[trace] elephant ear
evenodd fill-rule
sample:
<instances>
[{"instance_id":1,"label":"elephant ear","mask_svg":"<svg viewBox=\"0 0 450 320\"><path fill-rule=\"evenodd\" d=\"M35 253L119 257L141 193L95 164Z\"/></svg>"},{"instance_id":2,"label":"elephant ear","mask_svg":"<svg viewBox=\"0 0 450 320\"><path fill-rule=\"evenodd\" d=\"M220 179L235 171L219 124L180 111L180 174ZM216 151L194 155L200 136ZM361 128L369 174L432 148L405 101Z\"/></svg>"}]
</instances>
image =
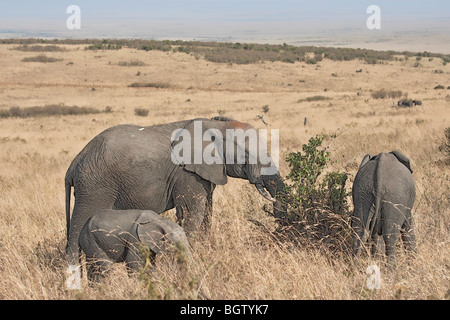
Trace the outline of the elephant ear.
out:
<instances>
[{"instance_id":1,"label":"elephant ear","mask_svg":"<svg viewBox=\"0 0 450 320\"><path fill-rule=\"evenodd\" d=\"M179 130L178 133L172 136L172 160L177 157L177 163L183 166L187 171L194 172L202 178L216 185L223 185L227 183L227 179L224 149L225 144L223 132L219 128L220 121L212 121L208 119L195 119Z\"/></svg>"},{"instance_id":2,"label":"elephant ear","mask_svg":"<svg viewBox=\"0 0 450 320\"><path fill-rule=\"evenodd\" d=\"M408 158L400 152L395 150L393 151L391 151L390 154L392 154L396 157L398 161L404 165L404 166L408 168L411 173L413 173L413 171L411 168L410 162L409 158Z\"/></svg>"},{"instance_id":3,"label":"elephant ear","mask_svg":"<svg viewBox=\"0 0 450 320\"><path fill-rule=\"evenodd\" d=\"M366 154L363 159L359 167L359 168L363 167L366 163L374 158L375 157L369 154Z\"/></svg>"},{"instance_id":4,"label":"elephant ear","mask_svg":"<svg viewBox=\"0 0 450 320\"><path fill-rule=\"evenodd\" d=\"M136 233L138 241L148 246L151 251L156 254L160 253L163 249L164 239L164 231L159 224L158 217L156 213L153 214L147 211L143 211L139 216L136 221Z\"/></svg>"}]
</instances>

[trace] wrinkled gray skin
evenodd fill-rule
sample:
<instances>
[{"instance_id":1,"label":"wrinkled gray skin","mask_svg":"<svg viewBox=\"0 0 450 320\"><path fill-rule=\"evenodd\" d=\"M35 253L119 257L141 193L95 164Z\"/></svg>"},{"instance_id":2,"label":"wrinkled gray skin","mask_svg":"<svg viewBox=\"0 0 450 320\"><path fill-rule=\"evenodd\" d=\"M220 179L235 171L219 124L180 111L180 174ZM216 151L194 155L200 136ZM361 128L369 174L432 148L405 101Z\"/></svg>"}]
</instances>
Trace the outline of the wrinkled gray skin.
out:
<instances>
[{"instance_id":1,"label":"wrinkled gray skin","mask_svg":"<svg viewBox=\"0 0 450 320\"><path fill-rule=\"evenodd\" d=\"M95 213L86 223L81 231L79 239L79 246L85 253L88 266L88 278L92 280L96 280L103 275L116 262L125 262L129 271L138 271L143 265L143 260L140 251L141 245L147 246L151 254L150 258L154 261L156 254L167 252L170 247L178 243L184 246L185 249L189 256L189 245L185 234L182 228L177 224L149 210L121 210L103 209Z\"/></svg>"},{"instance_id":2,"label":"wrinkled gray skin","mask_svg":"<svg viewBox=\"0 0 450 320\"><path fill-rule=\"evenodd\" d=\"M417 251L411 211L415 200L415 185L409 159L398 151L393 151L389 153L381 153L375 156L367 154L363 160L354 181L352 192L354 207L352 222L352 227L355 233L353 248L356 262L362 245L369 239L373 240L372 254L377 253L377 246L380 242L379 235L384 241L386 254L388 258L388 264L394 268L396 264L395 253L397 239L400 233L405 247L413 252Z\"/></svg>"},{"instance_id":3,"label":"wrinkled gray skin","mask_svg":"<svg viewBox=\"0 0 450 320\"><path fill-rule=\"evenodd\" d=\"M217 120L207 119L195 119L146 127L131 125L120 125L107 129L92 139L76 157L68 169L65 179L66 197L66 212L68 236L67 250L69 265L78 265L79 256L78 247L78 239L81 229L92 214L100 209L116 209L123 210L130 209L153 210L158 214L176 207L176 216L189 238L203 226L207 231L210 221L213 191L216 185L225 185L228 177L247 179L264 197L272 199L285 186L278 172L272 175L261 175L261 169L264 165L260 163L252 164L248 163L248 145L241 146L234 138L234 148L244 148L246 155L246 162L239 165L235 159L232 163L216 164L207 165L203 160L201 164L174 164L171 158L172 147L183 140L170 142L174 130L184 128L194 137L194 120L202 120L203 131L213 128L220 130L226 140L226 129L248 129L252 126L224 117L216 117ZM275 216L282 216L287 212L279 200L273 203ZM70 219L70 198L72 185L74 189L75 201L72 217ZM203 142L203 148L212 142ZM226 153L222 152L223 158Z\"/></svg>"}]
</instances>

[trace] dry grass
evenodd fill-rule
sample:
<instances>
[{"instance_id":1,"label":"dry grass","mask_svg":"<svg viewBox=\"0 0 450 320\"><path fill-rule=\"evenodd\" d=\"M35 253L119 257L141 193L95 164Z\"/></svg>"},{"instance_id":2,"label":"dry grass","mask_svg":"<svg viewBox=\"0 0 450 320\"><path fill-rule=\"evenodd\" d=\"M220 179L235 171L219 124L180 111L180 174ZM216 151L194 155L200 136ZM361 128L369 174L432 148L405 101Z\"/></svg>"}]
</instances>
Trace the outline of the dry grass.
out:
<instances>
[{"instance_id":1,"label":"dry grass","mask_svg":"<svg viewBox=\"0 0 450 320\"><path fill-rule=\"evenodd\" d=\"M129 87L138 88L169 88L170 86L170 84L168 83L156 82L144 82L146 83L139 82L135 82L131 84L130 83Z\"/></svg>"},{"instance_id":2,"label":"dry grass","mask_svg":"<svg viewBox=\"0 0 450 320\"><path fill-rule=\"evenodd\" d=\"M51 57L49 57L45 55L41 54L41 55L30 57L26 57L22 59L22 62L32 62L49 63L58 62L64 60L61 58L62 59Z\"/></svg>"},{"instance_id":3,"label":"dry grass","mask_svg":"<svg viewBox=\"0 0 450 320\"><path fill-rule=\"evenodd\" d=\"M104 111L103 111L90 107L66 106L61 104L57 105L36 106L23 108L17 107L12 107L8 109L4 109L0 110L0 118L17 117L21 118L36 117L44 117L62 115L69 115L92 114L97 114L101 112L111 112L110 108L106 107Z\"/></svg>"},{"instance_id":4,"label":"dry grass","mask_svg":"<svg viewBox=\"0 0 450 320\"><path fill-rule=\"evenodd\" d=\"M120 66L143 66L147 65L142 61L138 60L133 60L129 61L119 61L118 64Z\"/></svg>"},{"instance_id":5,"label":"dry grass","mask_svg":"<svg viewBox=\"0 0 450 320\"><path fill-rule=\"evenodd\" d=\"M64 48L54 45L34 45L22 44L24 45L17 46L11 49L16 50L30 52L53 52L64 51Z\"/></svg>"},{"instance_id":6,"label":"dry grass","mask_svg":"<svg viewBox=\"0 0 450 320\"><path fill-rule=\"evenodd\" d=\"M443 66L440 58L421 61L420 67L414 67L414 62L404 59L371 65L359 60L338 62L324 59L316 64L272 62L238 65L216 63L181 53L127 49L98 51L84 50L85 45L60 45L65 51L52 53L52 57L74 63L21 63L30 52L13 50L14 44L0 45L0 111L15 106L22 108L51 105L79 106L101 110L110 105L114 112L107 113L0 119L0 246L3 252L0 258L0 299L140 299L157 298L270 299L412 299L445 298L450 288L449 232L450 228L450 170L438 148L444 141L444 129L450 126L449 90L432 90L438 84L450 85L450 65ZM215 190L212 233L194 242L194 264L182 265L161 261L147 290L145 280L127 276L122 265L118 265L104 283L91 286L84 285L82 291L68 291L65 287L65 254L64 174L71 161L90 139L106 128L123 123L150 125L191 118L216 116L219 110L223 114L249 123L258 128L280 129L280 151L283 156L290 151L296 151L316 133L342 133L332 142L333 170L347 171L353 179L363 155L397 149L411 157L417 189L417 197L414 209L418 247L417 258L410 263L400 249L397 271L389 273L382 267L381 290L368 290L366 266L380 262L364 257L359 269L353 269L344 255L329 254L319 244L303 247L273 238L274 220L262 210L266 203L246 181L233 179L226 185ZM404 95L422 100L423 106L401 109L393 108L391 99L372 99L371 93L381 88L402 91ZM166 87L138 89L129 87L134 82L139 69L139 83L165 83ZM145 65L121 67L120 61L142 61ZM264 115L267 127L256 117L266 105L270 107ZM149 109L147 117L135 115L135 108ZM287 166L281 158L281 174L287 175ZM305 117L309 120L307 126L302 125ZM444 72L435 74L437 67ZM173 211L165 215L173 218ZM317 96L326 98L308 99Z\"/></svg>"}]
</instances>

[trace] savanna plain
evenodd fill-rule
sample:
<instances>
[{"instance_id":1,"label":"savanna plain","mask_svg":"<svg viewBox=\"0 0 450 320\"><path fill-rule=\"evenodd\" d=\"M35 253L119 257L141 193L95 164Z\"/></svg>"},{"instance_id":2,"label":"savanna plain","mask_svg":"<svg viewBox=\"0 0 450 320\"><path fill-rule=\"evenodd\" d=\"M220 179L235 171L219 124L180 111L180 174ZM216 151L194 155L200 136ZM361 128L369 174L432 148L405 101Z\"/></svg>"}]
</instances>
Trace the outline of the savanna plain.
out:
<instances>
[{"instance_id":1,"label":"savanna plain","mask_svg":"<svg viewBox=\"0 0 450 320\"><path fill-rule=\"evenodd\" d=\"M445 129L450 126L450 65L438 57L407 57L401 54L390 60L382 60L372 63L359 59L336 61L325 58L312 62L263 60L250 63L212 62L200 55L172 50L140 50L126 46L113 50L94 48L86 51L87 44L58 44L59 49L40 52L20 49L21 44L0 44L0 299L348 299L448 299L450 294L450 169L448 157L439 148L446 142ZM364 155L399 150L411 159L417 194L413 210L418 250L414 259L409 259L399 246L396 271L389 271L379 259L363 255L358 267L354 267L344 252L329 251L318 242L304 247L289 239L281 240L275 235L276 221L265 209L268 204L247 181L232 179L226 185L217 187L214 194L211 230L206 236L193 239L192 262L161 258L152 274L127 275L124 265L117 264L103 282L90 284L83 278L81 291L66 288L64 175L72 160L95 135L112 126L129 123L146 126L200 117L209 117L224 115L250 124L257 129L279 129L280 173L285 178L290 169L285 160L287 153L299 151L311 136L323 134L333 161L328 170L346 171L349 175L348 192ZM381 266L380 289L369 289L366 268L374 263ZM404 98L421 100L423 104L407 108L397 108L397 101ZM73 114L58 114L57 110L71 109ZM164 216L174 220L174 211L168 211ZM377 95L383 89L388 93L385 97Z\"/></svg>"}]
</instances>

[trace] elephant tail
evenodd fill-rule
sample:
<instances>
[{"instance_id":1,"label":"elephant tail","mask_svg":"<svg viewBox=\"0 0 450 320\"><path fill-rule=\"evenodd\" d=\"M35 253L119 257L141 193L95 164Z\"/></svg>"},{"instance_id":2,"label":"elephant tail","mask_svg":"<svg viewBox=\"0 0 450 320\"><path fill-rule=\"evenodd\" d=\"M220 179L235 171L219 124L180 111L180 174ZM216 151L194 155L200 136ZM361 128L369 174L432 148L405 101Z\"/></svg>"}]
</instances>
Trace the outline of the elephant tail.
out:
<instances>
[{"instance_id":1,"label":"elephant tail","mask_svg":"<svg viewBox=\"0 0 450 320\"><path fill-rule=\"evenodd\" d=\"M70 216L71 216L70 212L71 192L71 188L73 185L73 180L70 176L66 176L65 181L65 198L66 216L67 236L67 240L69 240L70 220Z\"/></svg>"},{"instance_id":2,"label":"elephant tail","mask_svg":"<svg viewBox=\"0 0 450 320\"><path fill-rule=\"evenodd\" d=\"M386 159L386 154L381 153L379 158L377 164L375 175L375 204L373 215L368 221L371 223L369 237L371 237L373 233L375 225L380 218L381 212L381 203L383 195L383 189L382 187L384 183L383 178L383 166Z\"/></svg>"}]
</instances>

